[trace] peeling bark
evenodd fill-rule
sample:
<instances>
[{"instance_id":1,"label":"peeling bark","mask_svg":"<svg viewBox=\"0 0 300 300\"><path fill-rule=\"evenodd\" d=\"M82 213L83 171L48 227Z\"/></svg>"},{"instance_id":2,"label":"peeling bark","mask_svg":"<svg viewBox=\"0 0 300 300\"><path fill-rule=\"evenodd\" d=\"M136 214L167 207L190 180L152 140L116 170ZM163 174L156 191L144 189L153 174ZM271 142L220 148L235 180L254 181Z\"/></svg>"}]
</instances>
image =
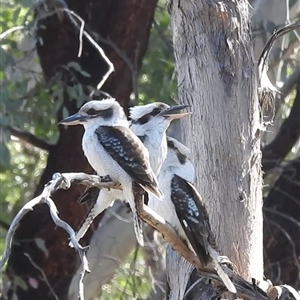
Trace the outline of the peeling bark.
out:
<instances>
[{"instance_id":1,"label":"peeling bark","mask_svg":"<svg viewBox=\"0 0 300 300\"><path fill-rule=\"evenodd\" d=\"M193 114L189 120L183 120L184 140L191 149L193 161L197 171L197 187L205 200L213 231L222 254L228 256L243 277L248 280L252 277L262 279L263 273L262 228L262 181L259 124L259 111L254 60L251 39L250 19L247 1L227 0L217 2L205 0L201 1L179 1L175 0L170 3L171 19L176 66L178 77L178 92L180 103L192 105Z\"/></svg>"}]
</instances>

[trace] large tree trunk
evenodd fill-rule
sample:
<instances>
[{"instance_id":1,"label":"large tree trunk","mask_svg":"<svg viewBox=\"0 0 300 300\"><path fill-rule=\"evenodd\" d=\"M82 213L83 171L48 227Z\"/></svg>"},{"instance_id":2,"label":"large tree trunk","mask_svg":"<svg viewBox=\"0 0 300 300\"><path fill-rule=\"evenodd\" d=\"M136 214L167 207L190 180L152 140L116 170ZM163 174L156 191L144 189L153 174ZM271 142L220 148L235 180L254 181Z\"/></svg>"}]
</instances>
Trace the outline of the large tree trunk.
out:
<instances>
[{"instance_id":1,"label":"large tree trunk","mask_svg":"<svg viewBox=\"0 0 300 300\"><path fill-rule=\"evenodd\" d=\"M244 0L203 1L183 1L173 0L170 4L176 67L178 78L178 94L180 103L192 105L193 114L190 119L183 122L184 140L192 151L192 158L197 171L196 184L207 206L213 231L222 254L228 256L237 267L240 274L246 279L254 278L262 280L263 272L262 227L262 182L259 119L259 110L257 94L255 68L251 41L248 2Z\"/></svg>"},{"instance_id":2,"label":"large tree trunk","mask_svg":"<svg viewBox=\"0 0 300 300\"><path fill-rule=\"evenodd\" d=\"M53 299L53 293L43 278L40 270L42 270L54 292L60 300L66 299L70 282L78 266L78 257L74 250L69 248L67 235L61 228L55 228L45 205L40 205L24 217L16 233L11 255L8 264L7 273L13 282L9 295L10 300L15 293L19 299ZM132 0L112 2L108 0L96 1L74 1L68 0L67 6L81 16L91 30L103 38L111 40L122 53L121 57L112 47L102 46L114 65L115 71L103 89L116 98L126 109L129 104L130 95L132 91L132 71L124 57L131 61L136 70L140 67L143 56L146 50L154 12L157 0L142 1ZM76 61L80 64L82 69L89 73L91 77L84 77L76 74L79 82L85 86L89 85L95 87L101 79L107 70L107 66L96 50L88 41L84 39L82 56L78 59L79 33L66 14L62 15L51 14L46 18L39 19L36 33L38 38L37 50L45 76L49 80L70 62ZM50 180L53 173L75 171L92 172L82 152L81 141L83 130L80 126L67 129L60 128L58 143L49 150L48 163L36 192L40 193L45 183ZM76 229L87 212L87 207L81 207L76 201L82 191L82 187L77 186L67 191L61 191L53 195L62 219L67 221ZM75 113L78 108L75 101L65 92L63 102L69 113ZM71 86L74 84L68 72L63 72L64 83ZM17 283L18 277L23 279L27 285L27 289L22 289ZM45 242L46 251L42 251L36 242L41 240ZM24 253L28 253L39 269L30 262ZM49 5L61 4L61 1L47 1ZM57 114L57 119L62 119L61 111ZM37 18L42 18L41 12L37 11Z\"/></svg>"}]
</instances>

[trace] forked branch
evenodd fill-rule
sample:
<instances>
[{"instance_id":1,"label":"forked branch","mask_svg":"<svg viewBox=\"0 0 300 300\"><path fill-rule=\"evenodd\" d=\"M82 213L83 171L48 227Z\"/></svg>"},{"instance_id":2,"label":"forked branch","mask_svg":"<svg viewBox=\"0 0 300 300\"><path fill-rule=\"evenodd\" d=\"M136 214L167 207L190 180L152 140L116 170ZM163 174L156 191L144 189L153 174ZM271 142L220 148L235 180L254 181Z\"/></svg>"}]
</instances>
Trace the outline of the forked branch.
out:
<instances>
[{"instance_id":1,"label":"forked branch","mask_svg":"<svg viewBox=\"0 0 300 300\"><path fill-rule=\"evenodd\" d=\"M35 206L42 203L46 203L48 205L52 219L56 225L64 229L68 233L76 251L78 252L82 263L82 270L79 282L79 299L84 299L83 286L83 279L86 273L90 272L85 252L86 252L87 248L83 248L76 239L75 232L69 224L59 218L57 208L50 196L59 189L69 189L72 183L82 184L90 187L92 186L110 188L121 188L118 184L114 183L110 180L109 176L103 177L81 173L67 173L63 174L55 173L51 181L46 184L42 193L37 197L26 203L14 218L7 232L4 251L0 261L0 270L3 268L8 259L10 254L13 236L20 222L24 215L33 210Z\"/></svg>"},{"instance_id":2,"label":"forked branch","mask_svg":"<svg viewBox=\"0 0 300 300\"><path fill-rule=\"evenodd\" d=\"M83 286L83 279L85 275L89 270L86 255L86 249L81 246L76 239L75 232L69 224L59 218L56 206L50 196L59 189L69 189L72 184L81 184L90 187L122 189L119 184L111 181L109 176L100 177L96 175L90 175L83 173L55 173L51 181L46 184L42 193L37 197L26 203L13 220L7 233L5 247L3 255L0 261L0 269L2 269L9 257L12 243L13 236L20 221L25 214L33 209L37 204L46 203L50 210L51 217L56 225L64 229L68 233L76 251L78 252L82 263L82 272L79 281L79 299L84 299ZM218 276L212 266L209 265L205 267L201 264L199 260L188 248L179 237L173 228L167 222L148 207L141 201L138 210L139 214L142 219L161 233L169 244L208 278L212 279L219 285L225 287L222 281ZM224 266L228 275L235 285L237 290L237 296L246 300L265 300L269 299L265 293L255 285L246 281L237 274Z\"/></svg>"}]
</instances>

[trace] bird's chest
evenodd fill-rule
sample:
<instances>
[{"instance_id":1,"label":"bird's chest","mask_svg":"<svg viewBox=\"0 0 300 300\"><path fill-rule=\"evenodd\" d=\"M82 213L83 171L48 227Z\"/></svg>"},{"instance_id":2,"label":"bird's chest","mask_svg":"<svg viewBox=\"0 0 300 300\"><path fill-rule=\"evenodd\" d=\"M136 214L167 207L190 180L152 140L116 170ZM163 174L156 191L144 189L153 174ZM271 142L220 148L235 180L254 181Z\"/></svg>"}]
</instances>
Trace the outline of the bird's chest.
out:
<instances>
[{"instance_id":1,"label":"bird's chest","mask_svg":"<svg viewBox=\"0 0 300 300\"><path fill-rule=\"evenodd\" d=\"M88 161L92 167L97 173L99 175L107 175L107 172L105 166L103 162L105 159L107 154L104 150L104 149L97 139L97 138L94 132L88 132L86 131L83 137L83 141L82 144L84 153Z\"/></svg>"},{"instance_id":2,"label":"bird's chest","mask_svg":"<svg viewBox=\"0 0 300 300\"><path fill-rule=\"evenodd\" d=\"M83 150L86 157L92 167L100 176L109 175L113 181L123 182L123 181L128 179L128 175L126 173L110 155L106 151L99 141L94 131L92 132L86 132L83 137Z\"/></svg>"},{"instance_id":3,"label":"bird's chest","mask_svg":"<svg viewBox=\"0 0 300 300\"><path fill-rule=\"evenodd\" d=\"M156 175L158 175L162 165L166 158L167 154L167 145L166 138L158 135L156 137L155 135L152 137L147 139L144 144L147 149L148 149L149 155L150 164L152 169Z\"/></svg>"}]
</instances>

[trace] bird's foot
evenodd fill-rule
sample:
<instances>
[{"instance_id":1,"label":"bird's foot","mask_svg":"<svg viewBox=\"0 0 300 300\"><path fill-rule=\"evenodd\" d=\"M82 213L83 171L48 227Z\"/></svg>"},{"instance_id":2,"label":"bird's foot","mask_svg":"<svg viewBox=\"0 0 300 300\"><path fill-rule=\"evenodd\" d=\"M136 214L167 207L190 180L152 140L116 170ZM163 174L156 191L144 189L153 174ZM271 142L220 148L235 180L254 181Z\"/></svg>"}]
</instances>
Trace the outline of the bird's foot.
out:
<instances>
[{"instance_id":1,"label":"bird's foot","mask_svg":"<svg viewBox=\"0 0 300 300\"><path fill-rule=\"evenodd\" d=\"M219 256L218 258L218 262L223 265L225 265L230 269L234 271L238 270L237 269L236 265L230 261L228 257L226 256Z\"/></svg>"}]
</instances>

